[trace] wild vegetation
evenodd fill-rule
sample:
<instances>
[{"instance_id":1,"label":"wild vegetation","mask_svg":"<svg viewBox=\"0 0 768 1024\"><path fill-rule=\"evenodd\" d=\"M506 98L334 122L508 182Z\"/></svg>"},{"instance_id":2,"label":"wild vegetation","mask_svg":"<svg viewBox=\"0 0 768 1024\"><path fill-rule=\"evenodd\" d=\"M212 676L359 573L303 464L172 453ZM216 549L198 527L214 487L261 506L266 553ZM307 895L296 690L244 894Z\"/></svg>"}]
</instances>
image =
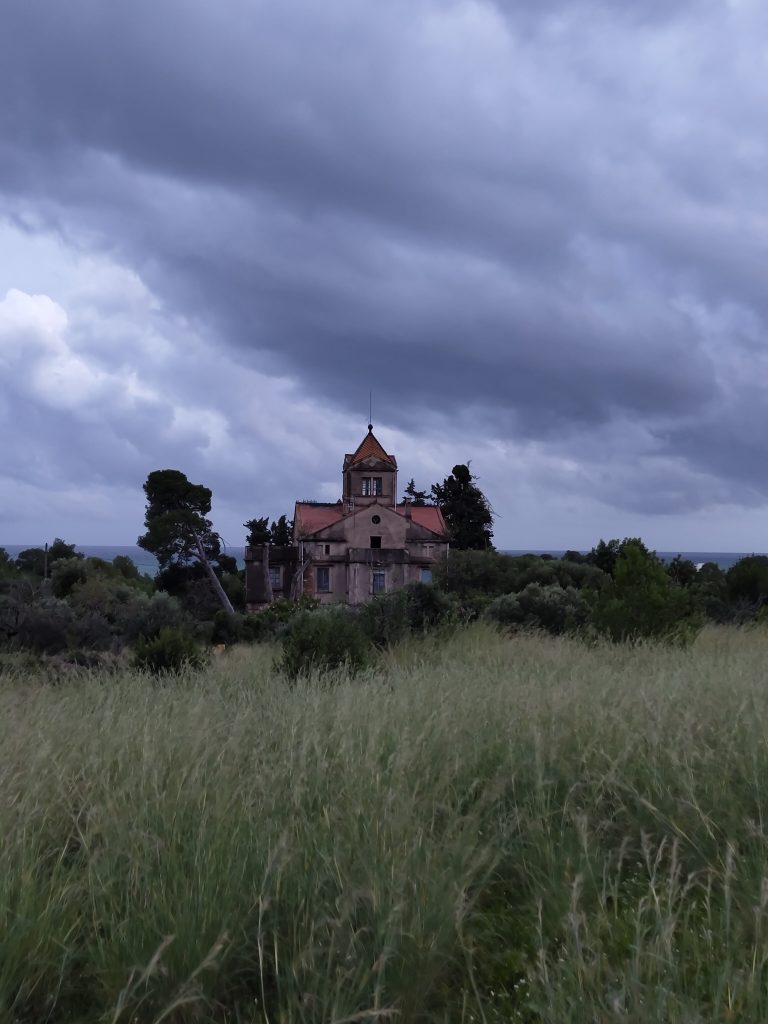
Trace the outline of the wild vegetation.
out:
<instances>
[{"instance_id":1,"label":"wild vegetation","mask_svg":"<svg viewBox=\"0 0 768 1024\"><path fill-rule=\"evenodd\" d=\"M715 564L663 563L638 539L601 542L588 554L510 557L485 546L453 551L430 584L415 584L356 609L278 600L257 616L243 612L241 576L206 520L211 492L165 470L149 480L146 543L162 557L158 578L142 577L128 559L85 558L62 540L0 561L0 1018L19 1022L172 1022L350 1024L363 1021L570 1022L768 1020L768 890L764 783L768 762L764 729L768 700L762 677L767 650L768 558L750 555L724 574ZM265 543L284 543L289 524L252 520L246 526Z\"/></svg>"},{"instance_id":2,"label":"wild vegetation","mask_svg":"<svg viewBox=\"0 0 768 1024\"><path fill-rule=\"evenodd\" d=\"M50 685L43 671L5 669L0 687L0 811L1 1015L11 1021L261 1022L428 1021L622 1022L768 1019L768 906L766 808L768 690L763 686L768 636L763 627L707 627L687 646L582 642L474 624L393 644L354 677L344 669L290 679L275 666L282 654L272 645L241 646L162 682L135 670L83 672L64 685Z\"/></svg>"},{"instance_id":3,"label":"wild vegetation","mask_svg":"<svg viewBox=\"0 0 768 1024\"><path fill-rule=\"evenodd\" d=\"M208 569L173 556L155 579L140 575L129 558L85 558L59 538L47 550L29 549L12 560L0 549L0 660L42 659L55 674L85 667L121 668L133 662L162 672L182 668L186 662L201 663L213 645L282 641L285 667L295 675L322 666L369 665L385 648L415 634L483 619L510 631L532 629L577 636L590 643L604 635L617 642L654 638L675 643L688 643L706 622L745 624L763 619L768 601L768 557L745 557L725 573L712 563L699 569L679 557L666 566L636 538L601 543L586 556L570 551L561 559L532 555L513 557L489 549L456 551L435 570L435 585L416 584L380 597L361 609L320 608L316 600L304 596L297 604L281 598L257 615L244 613L242 575L230 557L212 554ZM232 599L225 610L210 582L211 573Z\"/></svg>"}]
</instances>

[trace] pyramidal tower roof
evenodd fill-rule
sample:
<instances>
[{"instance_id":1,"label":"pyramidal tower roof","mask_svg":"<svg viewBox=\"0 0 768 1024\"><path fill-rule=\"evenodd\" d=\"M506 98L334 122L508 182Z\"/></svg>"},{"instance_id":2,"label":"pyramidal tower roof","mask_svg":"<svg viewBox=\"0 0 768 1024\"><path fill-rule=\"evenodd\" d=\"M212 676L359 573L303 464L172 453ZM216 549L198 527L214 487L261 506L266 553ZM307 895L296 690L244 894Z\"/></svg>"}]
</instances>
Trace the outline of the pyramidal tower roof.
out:
<instances>
[{"instance_id":1,"label":"pyramidal tower roof","mask_svg":"<svg viewBox=\"0 0 768 1024\"><path fill-rule=\"evenodd\" d=\"M373 433L373 426L369 424L367 434L354 453L345 455L344 464L346 468L359 462L367 458L374 458L378 460L390 463L394 468L397 465L395 457L387 453Z\"/></svg>"}]
</instances>

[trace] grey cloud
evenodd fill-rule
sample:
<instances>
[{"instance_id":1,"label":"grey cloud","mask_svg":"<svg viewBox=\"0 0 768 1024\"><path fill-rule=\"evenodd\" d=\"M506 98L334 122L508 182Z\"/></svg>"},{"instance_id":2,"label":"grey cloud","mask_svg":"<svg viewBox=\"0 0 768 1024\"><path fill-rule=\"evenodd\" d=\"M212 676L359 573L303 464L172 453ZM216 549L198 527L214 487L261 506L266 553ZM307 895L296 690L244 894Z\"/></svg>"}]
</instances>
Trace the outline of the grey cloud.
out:
<instances>
[{"instance_id":1,"label":"grey cloud","mask_svg":"<svg viewBox=\"0 0 768 1024\"><path fill-rule=\"evenodd\" d=\"M705 322L719 303L739 303L763 329L768 321L761 266L766 205L762 127L764 91L754 64L763 12L704 0L617 5L604 0L520 4L307 2L210 4L140 1L128 7L86 0L51 6L38 0L9 0L0 37L0 88L11 99L0 111L0 183L6 211L35 219L131 264L172 309L189 317L244 366L294 377L306 391L357 414L371 384L390 423L410 428L459 420L475 424L482 435L538 440L571 454L573 436L593 431L610 466L612 425L632 417L660 441L655 451L638 451L641 485L624 478L619 505L685 509L734 491L747 503L763 492L755 435L735 421L730 364L705 338L705 324L680 312L681 298L701 302ZM103 452L104 473L131 474L158 410L152 411ZM671 487L654 458L681 458L691 486ZM193 365L180 375L196 393ZM738 41L741 51L730 56L721 40ZM759 382L753 400L766 400Z\"/></svg>"}]
</instances>

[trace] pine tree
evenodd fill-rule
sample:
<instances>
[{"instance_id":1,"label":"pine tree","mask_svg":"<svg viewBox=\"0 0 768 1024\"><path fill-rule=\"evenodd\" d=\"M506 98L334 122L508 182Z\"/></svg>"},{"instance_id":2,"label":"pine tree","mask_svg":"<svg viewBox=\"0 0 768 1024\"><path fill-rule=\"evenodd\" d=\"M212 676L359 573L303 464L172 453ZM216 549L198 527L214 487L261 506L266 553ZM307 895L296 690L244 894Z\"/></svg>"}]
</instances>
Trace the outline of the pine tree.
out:
<instances>
[{"instance_id":1,"label":"pine tree","mask_svg":"<svg viewBox=\"0 0 768 1024\"><path fill-rule=\"evenodd\" d=\"M452 473L443 482L432 486L432 493L435 503L441 510L449 530L453 546L460 550L492 548L492 533L493 515L491 507L487 499L476 483L476 477L471 473L468 465L459 464L453 467Z\"/></svg>"}]
</instances>

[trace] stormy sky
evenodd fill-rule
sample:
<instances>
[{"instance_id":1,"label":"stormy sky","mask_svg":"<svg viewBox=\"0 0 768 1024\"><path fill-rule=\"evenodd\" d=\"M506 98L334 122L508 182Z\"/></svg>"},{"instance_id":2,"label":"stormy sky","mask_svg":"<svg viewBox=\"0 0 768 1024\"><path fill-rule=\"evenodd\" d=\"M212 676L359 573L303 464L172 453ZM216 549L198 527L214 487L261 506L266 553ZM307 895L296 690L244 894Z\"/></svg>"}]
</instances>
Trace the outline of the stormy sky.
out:
<instances>
[{"instance_id":1,"label":"stormy sky","mask_svg":"<svg viewBox=\"0 0 768 1024\"><path fill-rule=\"evenodd\" d=\"M424 488L469 459L497 513L496 540L500 547L589 547L601 536L641 535L658 550L766 550L768 521L768 5L759 0L167 0L2 0L0 33L0 543L41 543L57 534L81 544L132 543L142 528L144 478L152 469L173 467L214 489L213 521L229 545L241 545L245 518L291 511L295 498L337 499L342 458L365 434L370 389L378 438L399 458L401 488L411 476Z\"/></svg>"}]
</instances>

